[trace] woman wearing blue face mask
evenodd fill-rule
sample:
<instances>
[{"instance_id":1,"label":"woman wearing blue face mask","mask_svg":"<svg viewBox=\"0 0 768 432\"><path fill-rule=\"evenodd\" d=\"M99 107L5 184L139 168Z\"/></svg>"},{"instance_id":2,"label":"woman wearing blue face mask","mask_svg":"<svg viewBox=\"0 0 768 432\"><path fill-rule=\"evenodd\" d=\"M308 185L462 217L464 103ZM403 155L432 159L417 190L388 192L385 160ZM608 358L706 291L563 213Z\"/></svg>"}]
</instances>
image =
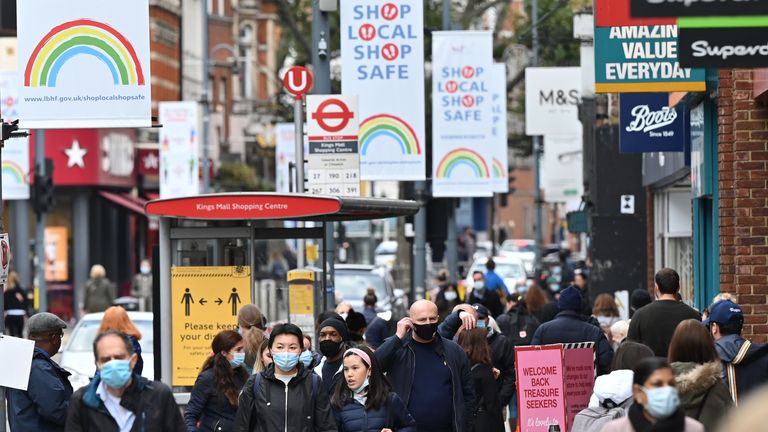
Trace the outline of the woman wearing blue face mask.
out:
<instances>
[{"instance_id":1,"label":"woman wearing blue face mask","mask_svg":"<svg viewBox=\"0 0 768 432\"><path fill-rule=\"evenodd\" d=\"M601 431L606 432L705 432L702 424L695 420L685 416L680 406L680 400L675 383L675 378L671 365L663 358L651 357L638 361L633 370L633 391L635 402L630 407L627 416L607 423Z\"/></svg>"},{"instance_id":2,"label":"woman wearing blue face mask","mask_svg":"<svg viewBox=\"0 0 768 432\"><path fill-rule=\"evenodd\" d=\"M279 324L272 329L269 341L269 348L273 362L266 370L252 376L245 385L240 396L235 422L235 430L239 432L337 432L327 393L321 389L320 377L315 374L300 361L300 356L303 350L303 334L300 328L293 324Z\"/></svg>"},{"instance_id":3,"label":"woman wearing blue face mask","mask_svg":"<svg viewBox=\"0 0 768 432\"><path fill-rule=\"evenodd\" d=\"M248 377L248 373L243 365L245 357L244 348L244 342L242 336L235 331L225 330L216 335L212 343L212 354L205 362L193 388L184 416L188 432L222 432L233 431L233 424L238 405L238 396Z\"/></svg>"},{"instance_id":4,"label":"woman wearing blue face mask","mask_svg":"<svg viewBox=\"0 0 768 432\"><path fill-rule=\"evenodd\" d=\"M346 385L337 385L331 400L333 410L340 432L416 432L416 423L397 394L391 391L390 385L384 376L372 351L366 347L360 346L356 348L347 349L343 357L343 371Z\"/></svg>"},{"instance_id":5,"label":"woman wearing blue face mask","mask_svg":"<svg viewBox=\"0 0 768 432\"><path fill-rule=\"evenodd\" d=\"M439 317L441 322L449 315L451 314L453 310L457 305L462 303L462 299L460 298L455 284L447 283L442 286L440 291L435 298L435 304L437 305Z\"/></svg>"}]
</instances>

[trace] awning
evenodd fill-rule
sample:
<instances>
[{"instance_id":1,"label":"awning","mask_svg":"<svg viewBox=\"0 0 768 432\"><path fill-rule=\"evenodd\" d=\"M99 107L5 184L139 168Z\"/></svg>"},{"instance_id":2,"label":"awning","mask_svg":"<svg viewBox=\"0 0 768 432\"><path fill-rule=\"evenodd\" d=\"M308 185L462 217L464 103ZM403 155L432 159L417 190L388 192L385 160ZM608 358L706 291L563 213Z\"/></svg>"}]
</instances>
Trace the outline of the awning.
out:
<instances>
[{"instance_id":1,"label":"awning","mask_svg":"<svg viewBox=\"0 0 768 432\"><path fill-rule=\"evenodd\" d=\"M167 199L154 200L147 203L145 207L147 215L166 217L203 220L268 220L327 221L362 220L377 219L414 215L419 209L418 203L413 201L372 198L360 198L298 194L258 193L231 193L229 194L213 194Z\"/></svg>"},{"instance_id":2,"label":"awning","mask_svg":"<svg viewBox=\"0 0 768 432\"><path fill-rule=\"evenodd\" d=\"M126 209L143 216L145 215L144 207L146 203L144 199L125 194L121 194L104 191L99 191L99 195L111 202Z\"/></svg>"}]
</instances>

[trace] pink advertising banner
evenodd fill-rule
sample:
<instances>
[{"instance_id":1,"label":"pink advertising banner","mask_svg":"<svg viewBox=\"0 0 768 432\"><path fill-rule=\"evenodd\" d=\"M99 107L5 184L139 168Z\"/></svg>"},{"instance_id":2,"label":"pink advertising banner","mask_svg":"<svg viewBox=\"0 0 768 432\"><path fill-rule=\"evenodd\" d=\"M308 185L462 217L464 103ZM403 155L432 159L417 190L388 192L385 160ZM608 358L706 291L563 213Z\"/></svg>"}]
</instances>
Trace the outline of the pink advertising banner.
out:
<instances>
[{"instance_id":1,"label":"pink advertising banner","mask_svg":"<svg viewBox=\"0 0 768 432\"><path fill-rule=\"evenodd\" d=\"M562 345L547 345L545 346L524 346L515 348L518 397L520 432L547 432L551 424L561 425L561 430L566 431L566 399L563 368L564 350Z\"/></svg>"}]
</instances>

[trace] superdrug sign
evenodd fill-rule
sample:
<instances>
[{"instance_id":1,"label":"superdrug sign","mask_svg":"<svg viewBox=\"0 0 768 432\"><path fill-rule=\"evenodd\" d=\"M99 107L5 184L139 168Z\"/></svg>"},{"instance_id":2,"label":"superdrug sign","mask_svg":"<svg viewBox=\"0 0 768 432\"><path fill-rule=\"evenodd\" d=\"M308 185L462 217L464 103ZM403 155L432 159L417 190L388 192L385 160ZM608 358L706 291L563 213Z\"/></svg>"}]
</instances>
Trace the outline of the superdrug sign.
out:
<instances>
[{"instance_id":1,"label":"superdrug sign","mask_svg":"<svg viewBox=\"0 0 768 432\"><path fill-rule=\"evenodd\" d=\"M684 67L695 68L751 68L768 66L768 28L743 28L692 28L680 29L678 44L680 64Z\"/></svg>"},{"instance_id":2,"label":"superdrug sign","mask_svg":"<svg viewBox=\"0 0 768 432\"><path fill-rule=\"evenodd\" d=\"M630 12L632 17L636 18L659 17L688 17L703 16L768 15L768 0L630 0Z\"/></svg>"}]
</instances>

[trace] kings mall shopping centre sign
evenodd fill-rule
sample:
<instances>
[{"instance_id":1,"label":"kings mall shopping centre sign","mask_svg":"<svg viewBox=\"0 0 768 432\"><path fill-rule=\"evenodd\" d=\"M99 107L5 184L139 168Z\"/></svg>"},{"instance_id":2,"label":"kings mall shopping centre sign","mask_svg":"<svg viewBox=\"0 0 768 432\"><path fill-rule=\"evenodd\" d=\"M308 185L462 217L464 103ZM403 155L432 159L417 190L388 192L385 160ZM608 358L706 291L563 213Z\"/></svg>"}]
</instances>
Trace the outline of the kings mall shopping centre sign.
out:
<instances>
[{"instance_id":1,"label":"kings mall shopping centre sign","mask_svg":"<svg viewBox=\"0 0 768 432\"><path fill-rule=\"evenodd\" d=\"M631 16L636 18L659 17L683 17L706 16L757 15L768 15L768 0L631 0L630 7Z\"/></svg>"}]
</instances>

